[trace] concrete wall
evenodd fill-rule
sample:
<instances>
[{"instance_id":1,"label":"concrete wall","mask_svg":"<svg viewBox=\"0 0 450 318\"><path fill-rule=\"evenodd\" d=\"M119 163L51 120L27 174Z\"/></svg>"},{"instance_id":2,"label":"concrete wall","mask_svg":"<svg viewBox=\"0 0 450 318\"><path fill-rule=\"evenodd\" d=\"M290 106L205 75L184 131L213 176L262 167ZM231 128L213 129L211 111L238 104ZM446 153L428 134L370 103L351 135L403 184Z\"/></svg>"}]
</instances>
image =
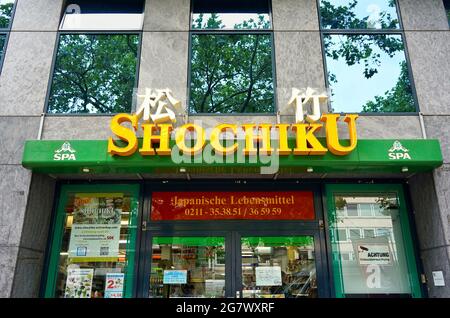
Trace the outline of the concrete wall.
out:
<instances>
[{"instance_id":1,"label":"concrete wall","mask_svg":"<svg viewBox=\"0 0 450 318\"><path fill-rule=\"evenodd\" d=\"M402 17L412 70L420 108L424 116L425 127L428 138L435 138L440 140L444 159L444 165L432 174L416 176L410 180L412 201L413 201L421 252L421 256L428 281L429 297L450 297L450 150L450 129L448 123L450 119L450 48L450 32L442 0L398 0ZM446 282L446 287L434 287L431 271L443 271Z\"/></svg>"},{"instance_id":2,"label":"concrete wall","mask_svg":"<svg viewBox=\"0 0 450 318\"><path fill-rule=\"evenodd\" d=\"M5 149L0 156L0 261L0 296L37 296L43 257L55 181L46 176L34 175L20 166L24 140L37 138L41 114L45 107L45 101L63 0L19 0L0 78L0 132L4 137L0 142L1 149ZM450 115L450 60L450 34L441 0L399 0L410 60L421 110L424 114L426 131L429 138L440 138L446 164L433 174L415 176L410 181L421 251L426 274L429 279L433 270L444 270L449 287L450 283L449 257L450 137L447 123ZM309 86L325 89L325 85L316 0L274 0L272 4L277 84L277 101L283 120L292 120L292 110L286 107L291 88ZM142 42L142 52L139 76L139 89L170 87L186 106L188 82L189 19L190 0L147 0ZM47 116L43 126L42 139L103 139L109 136L108 123L111 116ZM369 116L359 118L358 130L361 138L421 138L422 134L418 115L404 116ZM277 117L268 115L252 118L248 116L235 116L227 119L237 123L256 121L275 122ZM440 288L429 284L431 297L450 296L450 287ZM206 126L212 126L225 117L195 116L189 120L203 120ZM36 217L43 219L39 226L42 231L37 233L33 223ZM25 280L33 286L28 290L24 288ZM35 243L30 233L39 237Z\"/></svg>"}]
</instances>

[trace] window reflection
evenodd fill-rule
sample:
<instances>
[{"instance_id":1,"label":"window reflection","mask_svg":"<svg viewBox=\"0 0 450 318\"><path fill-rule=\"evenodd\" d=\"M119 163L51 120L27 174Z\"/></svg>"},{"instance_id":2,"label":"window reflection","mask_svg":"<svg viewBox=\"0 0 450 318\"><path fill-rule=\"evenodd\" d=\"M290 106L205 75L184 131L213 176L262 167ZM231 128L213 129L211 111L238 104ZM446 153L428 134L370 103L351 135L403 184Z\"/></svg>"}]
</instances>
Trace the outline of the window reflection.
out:
<instances>
[{"instance_id":1,"label":"window reflection","mask_svg":"<svg viewBox=\"0 0 450 318\"><path fill-rule=\"evenodd\" d=\"M119 31L130 30L141 30L143 23L144 0L129 0L125 1L119 0L72 0L67 2L66 9L60 26L60 30L115 30Z\"/></svg>"},{"instance_id":2,"label":"window reflection","mask_svg":"<svg viewBox=\"0 0 450 318\"><path fill-rule=\"evenodd\" d=\"M411 294L411 289L406 261L405 248L403 244L403 234L401 228L398 204L396 194L368 195L346 195L335 195L336 216L331 218L332 236L332 248L335 255L334 259L340 262L341 278L345 295L365 294ZM348 206L353 206L359 213L348 213Z\"/></svg>"},{"instance_id":3,"label":"window reflection","mask_svg":"<svg viewBox=\"0 0 450 318\"><path fill-rule=\"evenodd\" d=\"M403 41L401 35L374 34L332 35L324 35L324 46L325 50L329 85L332 89L331 104L333 112L415 112L415 107L404 50ZM357 84L358 90L354 89Z\"/></svg>"},{"instance_id":4,"label":"window reflection","mask_svg":"<svg viewBox=\"0 0 450 318\"><path fill-rule=\"evenodd\" d=\"M399 29L399 23L395 2L394 0L320 0L320 11L322 28L329 29Z\"/></svg>"},{"instance_id":5,"label":"window reflection","mask_svg":"<svg viewBox=\"0 0 450 318\"><path fill-rule=\"evenodd\" d=\"M272 64L271 35L267 34L230 35L200 34L193 34L192 39L191 78L190 89L190 112L195 113L249 113L274 112L274 98Z\"/></svg>"},{"instance_id":6,"label":"window reflection","mask_svg":"<svg viewBox=\"0 0 450 318\"><path fill-rule=\"evenodd\" d=\"M0 29L6 29L10 27L10 23L12 15L15 0L0 0Z\"/></svg>"},{"instance_id":7,"label":"window reflection","mask_svg":"<svg viewBox=\"0 0 450 318\"><path fill-rule=\"evenodd\" d=\"M48 108L48 112L53 113L109 113L130 112L132 103L132 95L135 84L139 36L127 34L106 35L90 34L62 34L60 40L54 71Z\"/></svg>"},{"instance_id":8,"label":"window reflection","mask_svg":"<svg viewBox=\"0 0 450 318\"><path fill-rule=\"evenodd\" d=\"M214 1L200 0L193 0L192 29L270 29L269 5L269 1L235 0L218 0Z\"/></svg>"},{"instance_id":9,"label":"window reflection","mask_svg":"<svg viewBox=\"0 0 450 318\"><path fill-rule=\"evenodd\" d=\"M449 28L450 26L450 0L443 0L445 9L446 10L447 20L448 18Z\"/></svg>"},{"instance_id":10,"label":"window reflection","mask_svg":"<svg viewBox=\"0 0 450 318\"><path fill-rule=\"evenodd\" d=\"M4 49L6 42L6 35L4 34L0 34L0 61L1 61L3 54Z\"/></svg>"}]
</instances>

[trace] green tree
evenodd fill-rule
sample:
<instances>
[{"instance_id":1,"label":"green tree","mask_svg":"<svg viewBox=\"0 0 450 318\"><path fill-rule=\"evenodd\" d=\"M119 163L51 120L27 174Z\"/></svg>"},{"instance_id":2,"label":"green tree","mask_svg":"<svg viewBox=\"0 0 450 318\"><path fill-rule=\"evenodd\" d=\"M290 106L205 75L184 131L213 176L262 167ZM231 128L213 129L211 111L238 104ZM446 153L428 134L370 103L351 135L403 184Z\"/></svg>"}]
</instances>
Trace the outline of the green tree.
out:
<instances>
[{"instance_id":1,"label":"green tree","mask_svg":"<svg viewBox=\"0 0 450 318\"><path fill-rule=\"evenodd\" d=\"M366 103L363 107L363 112L410 112L415 110L414 105L414 101L406 62L404 61L400 63L401 71L399 78L396 84L392 89L385 92L383 96L375 96L374 101L370 101Z\"/></svg>"},{"instance_id":2,"label":"green tree","mask_svg":"<svg viewBox=\"0 0 450 318\"><path fill-rule=\"evenodd\" d=\"M131 110L136 74L138 45L139 39L138 35L126 35L122 34L110 35L82 35L72 34L70 35L61 35L56 61L49 103L49 112L54 113L106 113L127 112Z\"/></svg>"},{"instance_id":3,"label":"green tree","mask_svg":"<svg viewBox=\"0 0 450 318\"><path fill-rule=\"evenodd\" d=\"M191 62L190 102L190 111L196 113L223 113L270 112L274 110L274 100L272 66L271 34L238 34L193 34L191 40L192 51ZM194 22L193 27L197 29L220 29L224 26L218 14L212 14L205 22L204 17L201 13ZM235 29L254 29L268 28L268 21L261 15L257 21L251 19L235 25Z\"/></svg>"},{"instance_id":4,"label":"green tree","mask_svg":"<svg viewBox=\"0 0 450 318\"><path fill-rule=\"evenodd\" d=\"M0 4L0 29L3 28L7 28L11 19L14 2L12 2L10 3Z\"/></svg>"}]
</instances>

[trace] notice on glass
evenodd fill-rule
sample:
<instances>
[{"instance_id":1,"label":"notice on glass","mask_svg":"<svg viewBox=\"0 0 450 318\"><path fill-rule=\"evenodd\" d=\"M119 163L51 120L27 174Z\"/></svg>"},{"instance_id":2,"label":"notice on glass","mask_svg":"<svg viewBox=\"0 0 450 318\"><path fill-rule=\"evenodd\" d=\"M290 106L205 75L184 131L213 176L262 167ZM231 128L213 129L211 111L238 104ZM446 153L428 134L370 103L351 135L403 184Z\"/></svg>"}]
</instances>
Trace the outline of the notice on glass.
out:
<instances>
[{"instance_id":1,"label":"notice on glass","mask_svg":"<svg viewBox=\"0 0 450 318\"><path fill-rule=\"evenodd\" d=\"M205 282L205 293L207 297L216 297L216 298L220 297L224 297L225 285L225 280L220 280L206 279Z\"/></svg>"},{"instance_id":2,"label":"notice on glass","mask_svg":"<svg viewBox=\"0 0 450 318\"><path fill-rule=\"evenodd\" d=\"M164 270L163 279L163 284L186 284L187 282L187 270Z\"/></svg>"},{"instance_id":3,"label":"notice on glass","mask_svg":"<svg viewBox=\"0 0 450 318\"><path fill-rule=\"evenodd\" d=\"M118 260L119 252L120 227L123 199L123 194L76 194L74 203L73 221L68 252L70 260L76 262L105 262L109 261L113 262Z\"/></svg>"},{"instance_id":4,"label":"notice on glass","mask_svg":"<svg viewBox=\"0 0 450 318\"><path fill-rule=\"evenodd\" d=\"M92 284L94 269L69 268L68 267L67 273L67 277L64 298L91 298Z\"/></svg>"},{"instance_id":5,"label":"notice on glass","mask_svg":"<svg viewBox=\"0 0 450 318\"><path fill-rule=\"evenodd\" d=\"M256 267L255 271L256 273L256 286L282 286L281 266L260 266L260 267Z\"/></svg>"},{"instance_id":6,"label":"notice on glass","mask_svg":"<svg viewBox=\"0 0 450 318\"><path fill-rule=\"evenodd\" d=\"M358 243L357 246L358 255L358 259L359 265L391 265L391 253L388 242L387 244L380 243Z\"/></svg>"},{"instance_id":7,"label":"notice on glass","mask_svg":"<svg viewBox=\"0 0 450 318\"><path fill-rule=\"evenodd\" d=\"M105 294L105 298L123 298L124 280L124 273L107 273L106 275Z\"/></svg>"}]
</instances>

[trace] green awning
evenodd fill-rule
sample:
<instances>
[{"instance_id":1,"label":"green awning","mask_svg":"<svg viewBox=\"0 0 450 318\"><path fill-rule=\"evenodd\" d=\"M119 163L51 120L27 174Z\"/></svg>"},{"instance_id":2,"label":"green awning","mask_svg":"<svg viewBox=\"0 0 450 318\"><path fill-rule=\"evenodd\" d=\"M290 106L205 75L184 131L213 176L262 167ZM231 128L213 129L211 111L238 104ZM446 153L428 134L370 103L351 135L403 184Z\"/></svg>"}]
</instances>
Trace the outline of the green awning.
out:
<instances>
[{"instance_id":1,"label":"green awning","mask_svg":"<svg viewBox=\"0 0 450 318\"><path fill-rule=\"evenodd\" d=\"M234 160L222 160L222 162L212 162L205 158L179 163L174 162L170 156L142 156L138 151L129 157L110 156L107 152L107 140L76 140L66 141L44 140L26 140L22 164L24 167L40 173L67 174L88 172L95 174L150 173L178 173L182 167L189 173L260 173L260 168L269 166L268 158L260 157L253 159L247 157L239 160L235 154ZM332 172L336 173L365 172L399 173L406 168L408 172L423 172L430 171L442 165L443 161L439 141L434 139L418 140L403 139L397 140L364 140L358 140L357 148L350 154L345 156L336 156L330 153L322 156L304 156L292 155L279 157L279 173L304 173L311 167L315 173L325 173ZM293 149L295 140L291 139L289 143Z\"/></svg>"}]
</instances>

